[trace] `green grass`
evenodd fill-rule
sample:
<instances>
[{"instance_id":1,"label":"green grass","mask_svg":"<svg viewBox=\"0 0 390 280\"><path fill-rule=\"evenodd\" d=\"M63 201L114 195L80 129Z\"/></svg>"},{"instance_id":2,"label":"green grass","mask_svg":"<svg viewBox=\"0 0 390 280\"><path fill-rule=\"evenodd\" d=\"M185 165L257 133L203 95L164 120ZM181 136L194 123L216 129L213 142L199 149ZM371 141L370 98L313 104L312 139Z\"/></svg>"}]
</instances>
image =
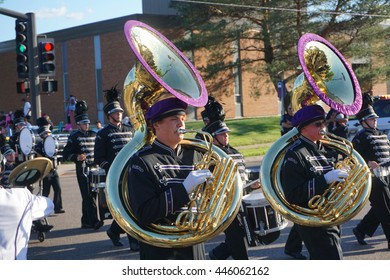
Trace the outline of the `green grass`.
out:
<instances>
[{"instance_id":1,"label":"green grass","mask_svg":"<svg viewBox=\"0 0 390 280\"><path fill-rule=\"evenodd\" d=\"M226 120L226 123L231 130L230 137L230 144L237 149L246 157L257 156L264 155L272 144L280 137L280 124L279 126L280 117L274 117L248 118L230 120ZM187 122L185 126L189 129L201 129L203 125L203 121L197 121L195 122Z\"/></svg>"}]
</instances>

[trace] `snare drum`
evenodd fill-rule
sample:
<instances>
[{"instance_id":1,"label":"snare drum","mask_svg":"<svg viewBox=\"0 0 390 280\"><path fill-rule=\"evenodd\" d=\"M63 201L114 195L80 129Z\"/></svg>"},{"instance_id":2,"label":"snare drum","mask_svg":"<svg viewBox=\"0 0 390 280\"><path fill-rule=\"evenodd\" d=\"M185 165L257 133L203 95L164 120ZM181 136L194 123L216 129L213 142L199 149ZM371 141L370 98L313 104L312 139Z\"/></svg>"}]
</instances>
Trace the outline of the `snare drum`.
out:
<instances>
[{"instance_id":1,"label":"snare drum","mask_svg":"<svg viewBox=\"0 0 390 280\"><path fill-rule=\"evenodd\" d=\"M90 185L94 187L98 187L99 184L104 183L105 185L106 178L106 174L104 169L100 168L91 168L89 172L89 179Z\"/></svg>"},{"instance_id":2,"label":"snare drum","mask_svg":"<svg viewBox=\"0 0 390 280\"><path fill-rule=\"evenodd\" d=\"M55 138L50 135L44 139L44 151L47 156L51 158L53 158L57 151L58 147L58 143Z\"/></svg>"},{"instance_id":3,"label":"snare drum","mask_svg":"<svg viewBox=\"0 0 390 280\"><path fill-rule=\"evenodd\" d=\"M34 134L29 128L25 127L20 131L19 139L19 143L20 149L23 154L27 156L30 155L35 145L35 139L36 141Z\"/></svg>"},{"instance_id":4,"label":"snare drum","mask_svg":"<svg viewBox=\"0 0 390 280\"><path fill-rule=\"evenodd\" d=\"M253 232L260 241L260 242L264 244L268 244L272 242L278 238L281 230L286 227L288 223L283 216L278 213L273 209L265 198L262 192L258 190L256 190L247 195L244 196L242 202L243 210L249 224L248 226ZM272 238L266 238L267 236Z\"/></svg>"}]
</instances>

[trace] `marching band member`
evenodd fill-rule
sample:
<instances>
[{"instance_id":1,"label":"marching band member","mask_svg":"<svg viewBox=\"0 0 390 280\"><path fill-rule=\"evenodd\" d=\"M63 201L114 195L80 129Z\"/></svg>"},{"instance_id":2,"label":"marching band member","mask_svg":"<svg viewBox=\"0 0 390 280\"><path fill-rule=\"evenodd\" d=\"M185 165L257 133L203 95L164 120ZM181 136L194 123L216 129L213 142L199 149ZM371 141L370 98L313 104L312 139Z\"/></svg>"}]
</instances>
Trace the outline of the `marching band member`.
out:
<instances>
[{"instance_id":1,"label":"marching band member","mask_svg":"<svg viewBox=\"0 0 390 280\"><path fill-rule=\"evenodd\" d=\"M27 127L27 124L22 110L16 110L14 114L14 121L13 119L14 125L14 132L10 138L9 143L10 147L16 152L16 163L17 165L29 159L27 159L27 158L22 152L20 144L20 134L22 130L26 127Z\"/></svg>"},{"instance_id":2,"label":"marching band member","mask_svg":"<svg viewBox=\"0 0 390 280\"><path fill-rule=\"evenodd\" d=\"M302 108L296 112L292 120L292 125L299 130L300 136L286 152L281 170L281 181L286 199L290 203L307 208L309 200L315 195L320 195L328 188L330 183L342 181L348 176L349 170L334 169L334 164L328 160L326 148L318 142L322 137L326 126L325 117L325 113L322 107L318 105L311 105ZM322 260L343 259L342 249L340 245L341 235L339 226L331 226L315 227L300 225L297 224L296 227L310 255L310 259Z\"/></svg>"},{"instance_id":3,"label":"marching band member","mask_svg":"<svg viewBox=\"0 0 390 280\"><path fill-rule=\"evenodd\" d=\"M390 180L390 144L387 135L381 132L377 128L377 120L378 116L370 104L364 104L360 112L356 115L362 127L352 141L354 148L364 159L370 169L374 172L375 176L372 176L372 187L369 199L371 203L371 207L369 211L353 230L359 244L366 246L365 235L372 237L379 224L381 224L388 243L388 249L390 249L390 192L389 188Z\"/></svg>"},{"instance_id":4,"label":"marching band member","mask_svg":"<svg viewBox=\"0 0 390 280\"><path fill-rule=\"evenodd\" d=\"M119 100L120 96L119 90L115 87L105 91L105 95L107 102L103 109L108 120L108 124L103 128L97 132L94 149L94 163L105 170L106 174L108 174L109 169L116 156L125 145L130 142L133 136L133 130L131 126L122 123L122 119L124 110L121 108ZM123 246L120 240L120 234L125 233L123 229L119 226L115 220L114 220L107 232L108 237L110 238L114 246ZM140 250L137 240L128 235L130 249L136 251Z\"/></svg>"},{"instance_id":5,"label":"marching band member","mask_svg":"<svg viewBox=\"0 0 390 280\"><path fill-rule=\"evenodd\" d=\"M50 196L50 190L53 186L54 196L53 194L54 212L57 214L65 213L62 202L62 194L60 182L58 172L57 173L58 164L56 160L47 155L44 148L44 143L45 139L51 135L50 123L48 123L48 119L44 117L37 118L37 123L39 127L37 132L42 139L42 141L37 144L34 148L38 156L45 157L51 160L53 164L53 168L46 177L42 179L43 186L42 187L42 195L46 197Z\"/></svg>"},{"instance_id":6,"label":"marching band member","mask_svg":"<svg viewBox=\"0 0 390 280\"><path fill-rule=\"evenodd\" d=\"M209 170L194 170L194 164L202 159L202 153L183 147L179 143L185 137L178 131L185 128L186 112L187 104L176 98L168 98L156 102L147 112L145 118L152 127L155 138L152 144L145 146L130 158L128 176L129 199L134 213L139 223L144 226L157 222L176 221L176 213L189 202L188 194L199 184L205 182L208 177L213 176ZM195 249L191 246L180 248L164 248L151 245L140 241L140 259L145 260L182 259L194 259Z\"/></svg>"},{"instance_id":7,"label":"marching band member","mask_svg":"<svg viewBox=\"0 0 390 280\"><path fill-rule=\"evenodd\" d=\"M0 212L0 259L5 260L26 260L27 258L28 243L30 238L32 222L34 220L42 218L52 213L54 206L52 201L46 197L33 195L26 187L19 187L5 188L0 184L0 206L2 210Z\"/></svg>"},{"instance_id":8,"label":"marching band member","mask_svg":"<svg viewBox=\"0 0 390 280\"><path fill-rule=\"evenodd\" d=\"M233 259L240 260L248 260L247 248L245 240L245 232L238 214L233 221L225 231L225 242L223 242L209 252L210 259L217 260L222 260L232 256ZM222 149L227 154L232 157L235 162L237 162L238 167L238 171L241 177L241 181L246 182L245 169L245 161L243 155L229 144L229 134L230 130L224 122L218 120L206 126L203 130L211 134L213 138L213 144Z\"/></svg>"},{"instance_id":9,"label":"marching band member","mask_svg":"<svg viewBox=\"0 0 390 280\"><path fill-rule=\"evenodd\" d=\"M96 192L92 191L88 179L88 172L90 168L94 166L94 147L96 135L96 132L89 129L90 121L87 112L88 107L86 101L83 100L76 103L75 114L76 112L75 119L78 129L73 131L68 138L67 143L63 151L63 157L65 161L74 161L76 168L76 175L82 199L82 205L81 228L92 228L96 230L103 226L104 222L98 218L97 208L95 200L96 198Z\"/></svg>"}]
</instances>

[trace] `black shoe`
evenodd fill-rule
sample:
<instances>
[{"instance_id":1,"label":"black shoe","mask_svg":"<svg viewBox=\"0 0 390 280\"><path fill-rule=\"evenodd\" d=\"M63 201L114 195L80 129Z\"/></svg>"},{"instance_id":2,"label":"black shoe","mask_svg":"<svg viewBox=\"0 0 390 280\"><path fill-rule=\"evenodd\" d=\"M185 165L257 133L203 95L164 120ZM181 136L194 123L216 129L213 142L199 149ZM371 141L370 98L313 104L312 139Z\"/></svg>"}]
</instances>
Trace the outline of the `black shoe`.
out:
<instances>
[{"instance_id":1,"label":"black shoe","mask_svg":"<svg viewBox=\"0 0 390 280\"><path fill-rule=\"evenodd\" d=\"M214 253L212 249L211 251L209 251L208 255L209 253L209 259L212 260L217 260L217 258Z\"/></svg>"},{"instance_id":2,"label":"black shoe","mask_svg":"<svg viewBox=\"0 0 390 280\"><path fill-rule=\"evenodd\" d=\"M65 210L61 209L57 210L55 210L55 214L58 214L65 213Z\"/></svg>"},{"instance_id":3,"label":"black shoe","mask_svg":"<svg viewBox=\"0 0 390 280\"><path fill-rule=\"evenodd\" d=\"M53 227L53 225L52 225L36 224L35 227L36 230L40 232L49 232Z\"/></svg>"},{"instance_id":4,"label":"black shoe","mask_svg":"<svg viewBox=\"0 0 390 280\"><path fill-rule=\"evenodd\" d=\"M290 252L285 250L284 253L289 256L297 260L305 260L307 259L306 256L305 257L302 253L298 252Z\"/></svg>"},{"instance_id":5,"label":"black shoe","mask_svg":"<svg viewBox=\"0 0 390 280\"><path fill-rule=\"evenodd\" d=\"M130 250L133 251L139 251L140 249L139 242L137 240L134 240L130 241Z\"/></svg>"},{"instance_id":6,"label":"black shoe","mask_svg":"<svg viewBox=\"0 0 390 280\"><path fill-rule=\"evenodd\" d=\"M356 228L353 228L353 233L355 236L357 240L360 245L367 245L367 242L363 239L365 238L365 234L360 231Z\"/></svg>"},{"instance_id":7,"label":"black shoe","mask_svg":"<svg viewBox=\"0 0 390 280\"><path fill-rule=\"evenodd\" d=\"M113 245L119 247L124 245L120 242L120 238L119 234L116 234L109 229L106 232L108 236L111 240L113 244Z\"/></svg>"},{"instance_id":8,"label":"black shoe","mask_svg":"<svg viewBox=\"0 0 390 280\"><path fill-rule=\"evenodd\" d=\"M96 231L97 230L101 228L104 224L104 222L103 221L99 221L95 223L93 227Z\"/></svg>"}]
</instances>

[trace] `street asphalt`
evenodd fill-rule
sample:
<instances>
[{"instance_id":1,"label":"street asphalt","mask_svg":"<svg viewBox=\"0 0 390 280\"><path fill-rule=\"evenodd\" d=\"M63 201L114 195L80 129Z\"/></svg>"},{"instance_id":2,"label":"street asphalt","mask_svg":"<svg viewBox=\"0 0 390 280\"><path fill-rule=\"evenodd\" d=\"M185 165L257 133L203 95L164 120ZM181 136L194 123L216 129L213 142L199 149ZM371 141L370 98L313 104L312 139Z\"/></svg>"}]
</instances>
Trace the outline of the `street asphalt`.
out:
<instances>
[{"instance_id":1,"label":"street asphalt","mask_svg":"<svg viewBox=\"0 0 390 280\"><path fill-rule=\"evenodd\" d=\"M139 259L139 252L129 251L128 241L125 235L122 236L123 247L114 247L105 232L113 220L105 220L103 227L96 231L92 229L81 229L81 198L76 179L74 164L63 164L59 166L60 183L61 181L63 203L66 213L60 214L53 214L48 217L48 222L55 226L50 232L46 233L43 242L39 242L37 233L32 233L29 244L28 259L33 260L135 260ZM345 260L390 260L390 250L387 249L387 242L381 227L379 227L373 238L367 238L368 245L359 245L356 240L352 232L352 229L369 209L368 203L361 212L354 218L342 225L342 246ZM292 259L284 254L284 247L291 225L290 221L287 227L279 231L280 235L278 239L270 244L249 248L249 253L250 259L269 260L290 260ZM224 235L221 234L205 243L206 253L206 258L208 258L208 251L224 240ZM261 162L261 157L257 157L247 159L247 166L251 167L256 170ZM303 254L308 255L307 251L304 247Z\"/></svg>"}]
</instances>

